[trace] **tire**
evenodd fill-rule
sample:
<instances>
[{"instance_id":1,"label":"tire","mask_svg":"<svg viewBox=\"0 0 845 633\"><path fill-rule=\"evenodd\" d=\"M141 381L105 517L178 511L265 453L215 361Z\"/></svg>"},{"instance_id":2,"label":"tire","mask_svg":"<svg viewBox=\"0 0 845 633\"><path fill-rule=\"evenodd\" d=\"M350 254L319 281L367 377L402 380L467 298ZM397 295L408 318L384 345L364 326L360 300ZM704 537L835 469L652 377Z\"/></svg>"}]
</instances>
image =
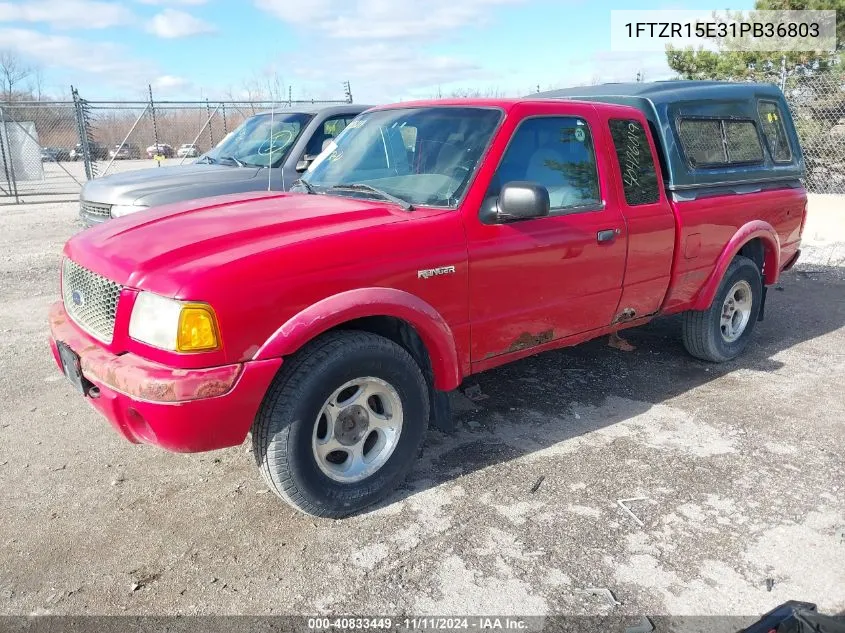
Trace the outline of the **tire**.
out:
<instances>
[{"instance_id":1,"label":"tire","mask_svg":"<svg viewBox=\"0 0 845 633\"><path fill-rule=\"evenodd\" d=\"M261 474L268 487L284 501L304 513L316 516L337 518L353 514L383 499L404 480L417 458L428 426L429 414L428 386L419 366L405 349L388 339L368 332L336 331L320 337L286 360L265 396L252 430L252 450ZM334 412L335 426L323 413ZM339 448L324 455L320 452L333 445ZM352 458L358 445L362 447L357 459ZM360 442L347 445L339 442L351 442L360 436ZM365 393L375 393L372 397L360 397ZM339 406L328 406L331 399ZM357 391L365 386L370 392Z\"/></svg>"},{"instance_id":2,"label":"tire","mask_svg":"<svg viewBox=\"0 0 845 633\"><path fill-rule=\"evenodd\" d=\"M702 360L719 363L733 359L740 355L748 345L759 314L762 297L762 285L761 272L752 260L743 256L737 256L730 264L709 308L702 311L686 311L683 316L683 342L686 349L691 355ZM732 294L734 312L730 312L731 305L725 306L729 294ZM727 309L726 314L745 315L726 317L727 325L723 322L723 309Z\"/></svg>"}]
</instances>

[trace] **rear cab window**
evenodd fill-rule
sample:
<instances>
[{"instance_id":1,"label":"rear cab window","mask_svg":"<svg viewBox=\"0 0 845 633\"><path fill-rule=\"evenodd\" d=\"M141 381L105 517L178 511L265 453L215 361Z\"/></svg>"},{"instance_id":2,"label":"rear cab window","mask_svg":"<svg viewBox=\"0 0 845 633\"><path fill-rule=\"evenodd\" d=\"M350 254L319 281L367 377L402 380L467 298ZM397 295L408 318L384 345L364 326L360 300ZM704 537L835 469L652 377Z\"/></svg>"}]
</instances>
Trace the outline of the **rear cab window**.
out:
<instances>
[{"instance_id":1,"label":"rear cab window","mask_svg":"<svg viewBox=\"0 0 845 633\"><path fill-rule=\"evenodd\" d=\"M660 198L660 194L653 154L642 124L634 119L610 119L608 123L618 162L626 203L630 206L657 203Z\"/></svg>"}]
</instances>

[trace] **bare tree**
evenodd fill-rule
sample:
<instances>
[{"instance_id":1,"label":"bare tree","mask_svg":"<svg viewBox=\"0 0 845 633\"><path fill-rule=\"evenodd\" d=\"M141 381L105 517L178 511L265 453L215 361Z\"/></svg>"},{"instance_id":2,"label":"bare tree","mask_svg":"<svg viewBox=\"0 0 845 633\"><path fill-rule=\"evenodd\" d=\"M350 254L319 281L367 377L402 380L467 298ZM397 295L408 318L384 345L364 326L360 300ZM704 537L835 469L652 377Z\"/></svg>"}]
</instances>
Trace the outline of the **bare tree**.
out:
<instances>
[{"instance_id":1,"label":"bare tree","mask_svg":"<svg viewBox=\"0 0 845 633\"><path fill-rule=\"evenodd\" d=\"M275 102L287 101L287 96L283 79L279 76L277 72L273 70L272 74L265 78L266 84L266 90L271 100Z\"/></svg>"},{"instance_id":2,"label":"bare tree","mask_svg":"<svg viewBox=\"0 0 845 633\"><path fill-rule=\"evenodd\" d=\"M30 83L28 85L28 90L38 102L44 98L44 77L42 68L38 66L32 67Z\"/></svg>"},{"instance_id":3,"label":"bare tree","mask_svg":"<svg viewBox=\"0 0 845 633\"><path fill-rule=\"evenodd\" d=\"M16 84L17 85L31 75L32 69L24 63L13 51L7 50L0 50L0 80L2 80L3 96L6 101L12 101Z\"/></svg>"}]
</instances>

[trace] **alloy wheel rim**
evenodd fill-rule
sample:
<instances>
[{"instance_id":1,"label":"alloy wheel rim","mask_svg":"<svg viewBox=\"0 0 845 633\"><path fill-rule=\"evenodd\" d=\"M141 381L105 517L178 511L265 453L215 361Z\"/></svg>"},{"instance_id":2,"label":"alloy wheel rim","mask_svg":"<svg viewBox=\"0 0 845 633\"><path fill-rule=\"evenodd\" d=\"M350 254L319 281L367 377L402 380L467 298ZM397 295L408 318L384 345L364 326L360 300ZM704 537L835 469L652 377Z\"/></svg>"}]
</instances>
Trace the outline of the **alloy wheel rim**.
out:
<instances>
[{"instance_id":1,"label":"alloy wheel rim","mask_svg":"<svg viewBox=\"0 0 845 633\"><path fill-rule=\"evenodd\" d=\"M750 284L744 280L740 280L733 285L727 294L722 306L720 321L720 329L722 337L726 342L731 343L740 338L746 329L750 320L753 301L753 294Z\"/></svg>"},{"instance_id":2,"label":"alloy wheel rim","mask_svg":"<svg viewBox=\"0 0 845 633\"><path fill-rule=\"evenodd\" d=\"M312 436L312 452L318 467L329 478L340 483L354 483L367 478L383 467L395 450L402 432L403 412L401 400L395 388L384 380L370 376L350 380L334 391L324 403L315 421Z\"/></svg>"}]
</instances>

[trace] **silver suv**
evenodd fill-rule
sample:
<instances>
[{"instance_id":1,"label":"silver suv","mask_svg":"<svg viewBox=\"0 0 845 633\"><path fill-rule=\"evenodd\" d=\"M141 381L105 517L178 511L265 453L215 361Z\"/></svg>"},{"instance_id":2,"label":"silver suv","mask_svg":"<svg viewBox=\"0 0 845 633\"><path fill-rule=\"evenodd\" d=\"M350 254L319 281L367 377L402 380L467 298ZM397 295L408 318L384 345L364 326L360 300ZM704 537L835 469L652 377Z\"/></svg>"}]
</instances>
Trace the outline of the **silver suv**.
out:
<instances>
[{"instance_id":1,"label":"silver suv","mask_svg":"<svg viewBox=\"0 0 845 633\"><path fill-rule=\"evenodd\" d=\"M80 217L87 227L115 217L121 217L150 207L191 199L269 189L280 191L287 190L300 176L329 140L338 134L359 114L371 106L347 104L315 109L285 109L259 114L249 118L211 150L203 154L190 164L125 172L87 181L80 193Z\"/></svg>"}]
</instances>

